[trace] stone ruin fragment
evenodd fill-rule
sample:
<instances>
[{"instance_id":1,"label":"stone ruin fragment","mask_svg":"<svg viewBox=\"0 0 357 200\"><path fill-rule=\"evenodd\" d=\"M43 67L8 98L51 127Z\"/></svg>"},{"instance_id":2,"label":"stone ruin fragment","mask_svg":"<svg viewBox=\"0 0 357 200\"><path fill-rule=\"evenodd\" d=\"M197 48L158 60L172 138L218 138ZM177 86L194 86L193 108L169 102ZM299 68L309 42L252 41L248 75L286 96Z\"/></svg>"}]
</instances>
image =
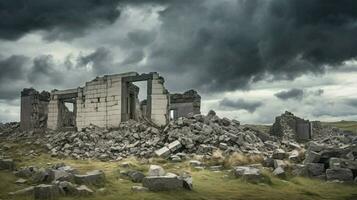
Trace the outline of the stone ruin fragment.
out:
<instances>
[{"instance_id":1,"label":"stone ruin fragment","mask_svg":"<svg viewBox=\"0 0 357 200\"><path fill-rule=\"evenodd\" d=\"M91 125L106 128L116 128L122 122L130 120L144 120L159 126L165 126L170 120L170 112L173 112L171 120L180 117L186 117L189 113L196 114L200 114L200 97L196 91L192 90L186 92L182 94L172 94L171 96L164 86L164 78L157 73L153 72L146 74L139 74L135 72L129 72L129 73L106 75L85 83L85 86L72 89L62 90L52 90L51 93L45 92L40 93L34 89L24 89L21 94L21 130L33 130L39 128L48 128L54 130L80 130ZM140 103L138 98L139 88L134 83L143 81L147 83L147 99Z\"/></svg>"},{"instance_id":2,"label":"stone ruin fragment","mask_svg":"<svg viewBox=\"0 0 357 200\"><path fill-rule=\"evenodd\" d=\"M40 93L34 89L30 88L28 89L24 89L21 93L21 120L20 127L22 130L26 130L43 128L47 127L48 105L50 101L50 93L44 91Z\"/></svg>"},{"instance_id":3,"label":"stone ruin fragment","mask_svg":"<svg viewBox=\"0 0 357 200\"><path fill-rule=\"evenodd\" d=\"M313 132L313 127L312 123L308 120L302 119L287 111L285 113L280 116L277 116L275 121L270 130L270 135L276 136L282 138L288 139L305 140L309 140L312 138Z\"/></svg>"}]
</instances>

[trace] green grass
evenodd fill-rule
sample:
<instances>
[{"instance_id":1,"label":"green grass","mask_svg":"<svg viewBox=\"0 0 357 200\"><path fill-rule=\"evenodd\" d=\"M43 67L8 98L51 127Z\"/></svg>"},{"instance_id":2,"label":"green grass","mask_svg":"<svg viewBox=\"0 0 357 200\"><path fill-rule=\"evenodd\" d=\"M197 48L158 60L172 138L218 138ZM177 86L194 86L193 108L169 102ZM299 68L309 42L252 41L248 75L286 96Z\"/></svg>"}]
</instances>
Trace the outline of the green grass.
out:
<instances>
[{"instance_id":1,"label":"green grass","mask_svg":"<svg viewBox=\"0 0 357 200\"><path fill-rule=\"evenodd\" d=\"M343 121L333 122L323 122L323 125L326 125L339 128L340 129L348 131L352 131L353 133L357 133L357 121L347 121L341 120Z\"/></svg>"},{"instance_id":2,"label":"green grass","mask_svg":"<svg viewBox=\"0 0 357 200\"><path fill-rule=\"evenodd\" d=\"M125 170L120 167L121 162L131 162L132 168L146 172L148 168L149 164L140 164L140 161L130 158L120 162L102 162L94 160L82 160L62 159L54 158L45 153L42 148L37 148L33 145L13 144L13 146L5 153L16 159L18 166L30 166L28 165L43 166L63 162L83 172L95 169L100 169L105 172L107 181L105 186L106 190L104 194L98 192L91 197L80 198L78 197L61 197L60 200L79 200L83 199L94 200L142 199L149 200L163 199L167 200L190 199L199 199L203 200L214 199L257 200L261 199L278 200L324 200L328 199L333 200L350 200L357 199L357 184L343 184L329 183L322 181L299 177L289 177L284 180L273 177L268 170L263 173L271 180L264 183L256 184L248 183L243 180L233 178L228 171L218 172L214 172L206 170L200 171L194 170L190 168L187 162L178 163L170 163L160 159L149 159L150 164L158 164L164 167L166 171L179 173L183 171L189 172L193 177L194 191L184 191L186 190L163 192L150 192L136 193L131 191L131 186L140 184L131 182L120 176L119 170ZM30 186L25 184L21 186L14 184L17 178L10 171L0 171L0 199L3 200L7 199L22 200L32 199L32 197L10 197L8 193ZM31 158L23 154L31 149L36 149L39 155ZM95 190L100 188L91 188Z\"/></svg>"}]
</instances>

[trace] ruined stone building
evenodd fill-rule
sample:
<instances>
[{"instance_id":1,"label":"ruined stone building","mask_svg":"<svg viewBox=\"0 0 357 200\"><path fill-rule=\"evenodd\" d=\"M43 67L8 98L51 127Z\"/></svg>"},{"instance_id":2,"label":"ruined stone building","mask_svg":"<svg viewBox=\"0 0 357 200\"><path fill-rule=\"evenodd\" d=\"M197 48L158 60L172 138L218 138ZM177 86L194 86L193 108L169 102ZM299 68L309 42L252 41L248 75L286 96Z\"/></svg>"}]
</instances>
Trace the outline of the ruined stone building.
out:
<instances>
[{"instance_id":1,"label":"ruined stone building","mask_svg":"<svg viewBox=\"0 0 357 200\"><path fill-rule=\"evenodd\" d=\"M312 123L308 120L303 119L298 117L287 111L285 113L280 116L276 116L275 122L272 126L270 130L270 134L279 137L292 137L298 140L309 140L312 138L313 132L313 127Z\"/></svg>"},{"instance_id":2,"label":"ruined stone building","mask_svg":"<svg viewBox=\"0 0 357 200\"><path fill-rule=\"evenodd\" d=\"M195 114L200 113L200 97L195 91L191 90L183 94L176 94L170 95L164 86L164 79L158 73L154 72L146 74L139 74L135 72L102 76L85 83L85 86L72 89L62 90L54 90L44 98L33 89L23 89L21 96L21 126L24 129L31 129L38 126L40 119L46 119L45 127L52 129L81 129L87 127L91 124L108 128L118 127L121 122L131 119L135 120L146 119L160 126L165 125L170 119L170 110L173 110L173 118L185 116L189 113ZM139 87L133 83L144 81L147 83L146 99L140 103L138 97L139 91Z\"/></svg>"}]
</instances>

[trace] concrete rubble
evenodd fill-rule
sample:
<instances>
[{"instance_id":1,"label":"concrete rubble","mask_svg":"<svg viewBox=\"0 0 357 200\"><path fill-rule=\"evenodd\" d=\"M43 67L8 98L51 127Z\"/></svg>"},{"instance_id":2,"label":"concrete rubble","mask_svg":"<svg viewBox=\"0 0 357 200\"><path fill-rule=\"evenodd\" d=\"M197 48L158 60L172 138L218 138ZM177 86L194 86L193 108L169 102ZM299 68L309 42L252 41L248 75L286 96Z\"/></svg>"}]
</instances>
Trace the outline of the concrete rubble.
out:
<instances>
[{"instance_id":1,"label":"concrete rubble","mask_svg":"<svg viewBox=\"0 0 357 200\"><path fill-rule=\"evenodd\" d=\"M14 176L22 177L15 182L22 184L30 184L34 185L14 192L10 192L9 195L14 196L32 196L36 200L50 200L57 199L62 196L88 196L94 193L93 188L105 185L106 180L103 172L99 170L90 171L83 175L78 174L77 170L63 163L59 163L46 168L39 168L32 166L24 167L17 169L13 170ZM64 177L72 177L68 179L62 179ZM67 176L61 176L65 174ZM60 176L54 175L59 174Z\"/></svg>"},{"instance_id":2,"label":"concrete rubble","mask_svg":"<svg viewBox=\"0 0 357 200\"><path fill-rule=\"evenodd\" d=\"M221 150L227 153L238 152L250 154L260 154L267 155L270 151L274 150L274 146L267 145L264 141L270 136L251 128L242 126L236 120L222 119L212 113L206 116L199 114L194 115L189 118L179 118L178 120L172 121L162 128L155 127L148 123L131 120L121 123L117 129L107 129L92 125L80 131L58 131L48 130L40 135L28 135L27 132L16 132L7 137L8 140L15 140L20 137L32 139L37 143L44 146L52 156L59 157L71 157L77 159L99 159L104 161L121 159L130 156L144 157L149 158L156 155L160 157L167 158L178 153L193 154L191 153L210 156L214 150ZM179 161L185 157L179 154L175 159Z\"/></svg>"},{"instance_id":3,"label":"concrete rubble","mask_svg":"<svg viewBox=\"0 0 357 200\"><path fill-rule=\"evenodd\" d=\"M121 123L117 128L105 128L91 125L79 131L69 130L46 130L41 133L29 131L22 131L15 125L1 125L5 127L13 126L13 130L1 136L5 141L14 142L25 139L28 144L42 145L53 157L65 158L70 157L77 159L98 159L104 161L116 161L133 156L141 158L161 157L174 163L187 160L191 167L197 169L208 169L214 171L224 170L224 166L218 164L209 166L200 159L196 160L195 156L207 160L214 159L214 152L221 152L224 157L236 153L247 155L256 155L265 158L263 163L272 173L278 177L284 178L287 173L330 181L354 182L357 175L357 135L350 134L328 127L313 126L310 130L304 129L311 137L307 142L296 136L297 132L287 125L290 119L296 125L298 121L306 125L306 120L298 120L292 113L286 113L280 116L276 123L280 124L270 130L273 131L280 127L280 134L271 133L270 135L250 126L242 125L237 121L218 117L213 110L206 115L195 114L173 120L163 127L159 127L149 122L129 120ZM50 184L57 181L57 186L71 188L69 193L77 193L77 188L82 184L92 187L102 186L105 181L104 173L97 171L80 175L68 166L58 166L48 169L39 169L32 166L24 168L20 168L15 171L16 175L37 184ZM151 165L147 174L140 171L130 170L130 164L124 164L129 170L121 173L136 183L142 183L145 188L152 191L156 191L187 188L192 190L192 178L165 172L161 166ZM262 180L261 168L254 166L238 166L233 169L235 176L245 179L257 181ZM11 170L17 168L10 158L0 158L0 168ZM143 191L147 190L139 187L131 189L135 191ZM12 147L3 145L2 149L7 149ZM83 188L84 193L91 193ZM78 184L72 188L71 184ZM326 136L321 136L324 131Z\"/></svg>"}]
</instances>

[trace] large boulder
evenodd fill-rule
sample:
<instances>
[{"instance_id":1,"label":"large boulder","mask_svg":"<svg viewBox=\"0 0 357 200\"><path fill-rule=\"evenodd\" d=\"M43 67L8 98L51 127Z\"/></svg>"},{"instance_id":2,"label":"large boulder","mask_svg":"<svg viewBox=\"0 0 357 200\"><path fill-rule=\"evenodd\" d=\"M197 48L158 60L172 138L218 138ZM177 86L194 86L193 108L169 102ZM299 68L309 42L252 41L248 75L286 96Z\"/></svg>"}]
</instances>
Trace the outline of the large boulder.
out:
<instances>
[{"instance_id":1,"label":"large boulder","mask_svg":"<svg viewBox=\"0 0 357 200\"><path fill-rule=\"evenodd\" d=\"M73 174L67 172L63 170L60 170L53 169L49 170L49 172L50 180L59 181L67 181L72 182L73 180Z\"/></svg>"},{"instance_id":2,"label":"large boulder","mask_svg":"<svg viewBox=\"0 0 357 200\"><path fill-rule=\"evenodd\" d=\"M121 172L121 174L129 178L132 182L137 183L143 182L142 181L145 176L142 172L134 170L130 170L130 171Z\"/></svg>"},{"instance_id":3,"label":"large boulder","mask_svg":"<svg viewBox=\"0 0 357 200\"><path fill-rule=\"evenodd\" d=\"M321 154L311 150L308 150L305 155L305 157L304 164L311 163L317 163L319 162L321 158Z\"/></svg>"},{"instance_id":4,"label":"large boulder","mask_svg":"<svg viewBox=\"0 0 357 200\"><path fill-rule=\"evenodd\" d=\"M142 185L152 191L159 191L172 190L183 189L184 187L184 181L180 179L176 176L169 175L167 176L149 176L144 178L142 183L144 184Z\"/></svg>"},{"instance_id":5,"label":"large boulder","mask_svg":"<svg viewBox=\"0 0 357 200\"><path fill-rule=\"evenodd\" d=\"M234 174L237 178L241 178L247 181L254 182L258 182L262 180L263 178L262 174L261 173L260 169L254 167L244 166L234 167Z\"/></svg>"},{"instance_id":6,"label":"large boulder","mask_svg":"<svg viewBox=\"0 0 357 200\"><path fill-rule=\"evenodd\" d=\"M326 179L329 180L336 180L349 182L353 181L353 174L351 170L349 169L344 168L341 168L337 169L327 169L326 172Z\"/></svg>"},{"instance_id":7,"label":"large boulder","mask_svg":"<svg viewBox=\"0 0 357 200\"><path fill-rule=\"evenodd\" d=\"M324 164L322 163L307 163L306 166L306 168L308 176L313 177L319 177L324 176L325 168L324 169Z\"/></svg>"},{"instance_id":8,"label":"large boulder","mask_svg":"<svg viewBox=\"0 0 357 200\"><path fill-rule=\"evenodd\" d=\"M105 175L103 171L99 170L96 170L88 172L84 175L80 175L76 174L74 176L74 180L76 184L78 184L83 185L81 184L88 185L92 185L101 186L105 184Z\"/></svg>"},{"instance_id":9,"label":"large boulder","mask_svg":"<svg viewBox=\"0 0 357 200\"><path fill-rule=\"evenodd\" d=\"M42 185L35 186L34 191L34 199L37 200L51 200L58 199L59 195L59 189L56 185L52 185L40 184Z\"/></svg>"}]
</instances>

